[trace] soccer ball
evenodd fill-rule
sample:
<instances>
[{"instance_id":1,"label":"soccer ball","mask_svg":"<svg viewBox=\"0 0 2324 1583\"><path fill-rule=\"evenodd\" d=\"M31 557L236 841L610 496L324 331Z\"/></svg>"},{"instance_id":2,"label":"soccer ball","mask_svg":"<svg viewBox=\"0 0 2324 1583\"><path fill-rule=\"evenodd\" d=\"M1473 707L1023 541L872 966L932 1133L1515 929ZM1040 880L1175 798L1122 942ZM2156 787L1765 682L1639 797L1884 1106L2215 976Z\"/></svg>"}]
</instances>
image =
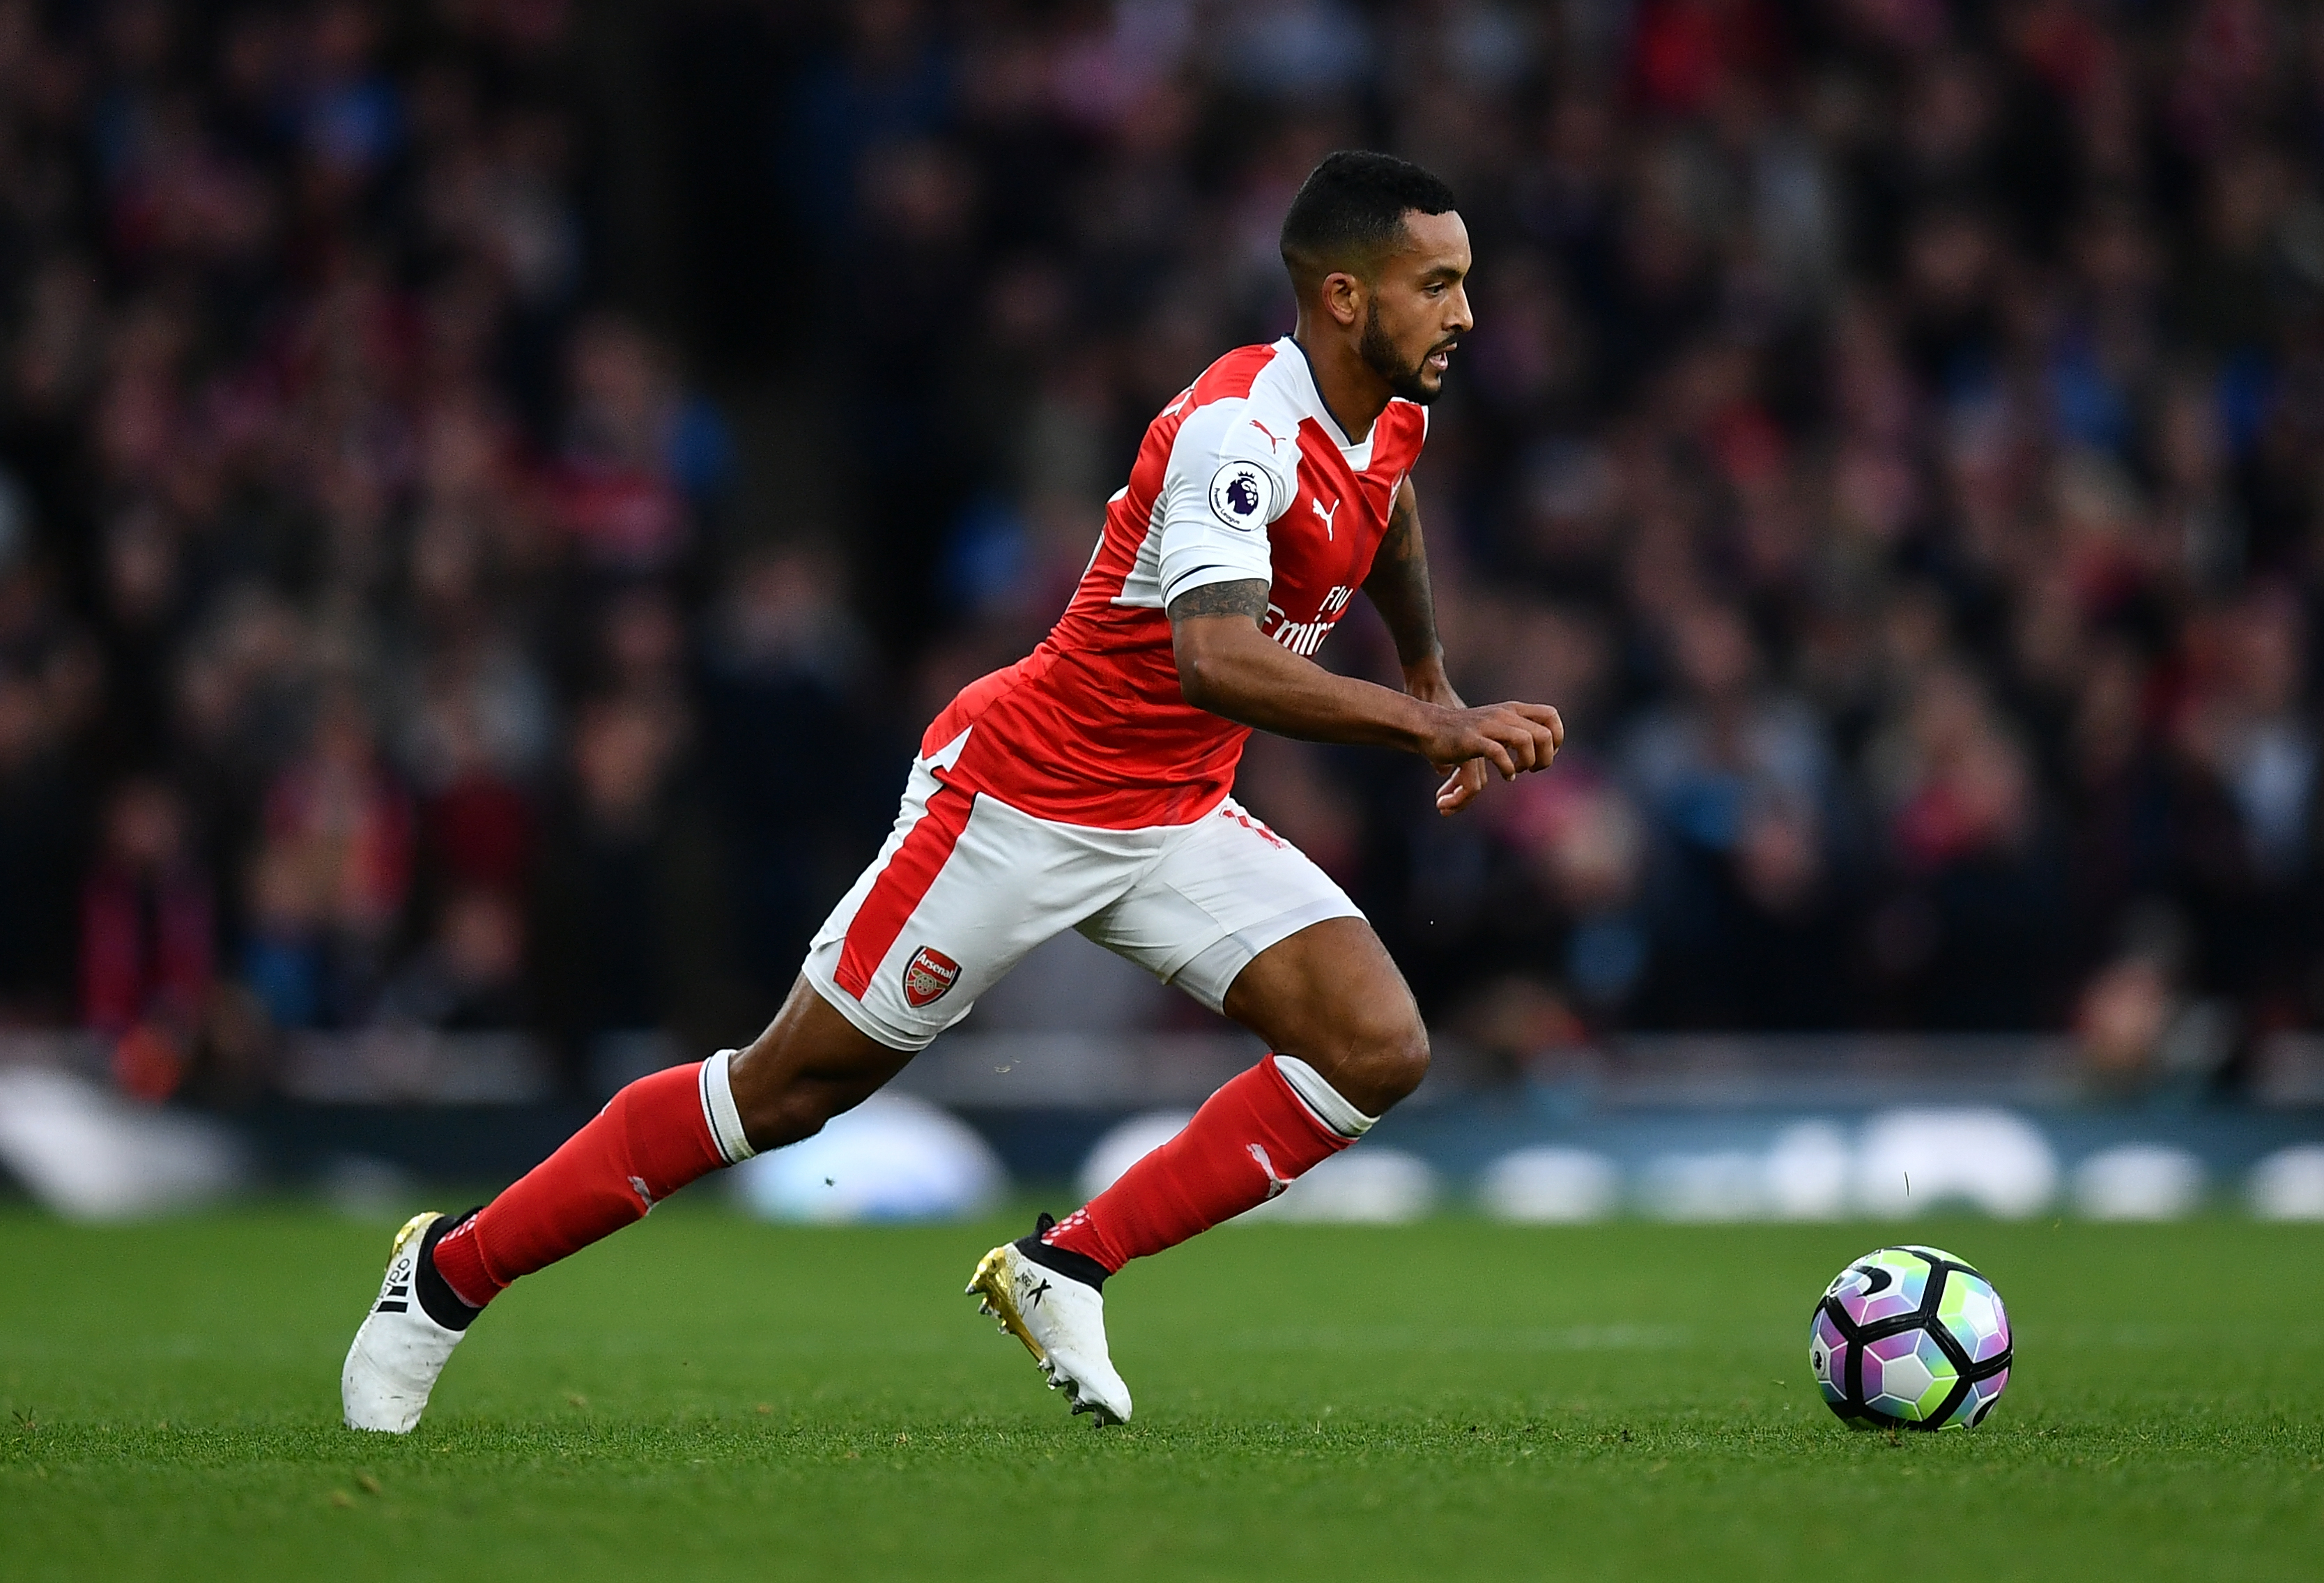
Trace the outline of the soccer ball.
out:
<instances>
[{"instance_id":1,"label":"soccer ball","mask_svg":"<svg viewBox=\"0 0 2324 1583\"><path fill-rule=\"evenodd\" d=\"M1943 1250L1920 1245L1879 1248L1849 1264L1830 1285L1812 1315L1809 1356L1819 1389L1832 1412L1855 1427L1905 1428L1926 1430L1972 1427L1982 1421L2005 1390L2012 1360L2011 1331L2003 1302L1992 1284L1973 1267Z\"/></svg>"}]
</instances>

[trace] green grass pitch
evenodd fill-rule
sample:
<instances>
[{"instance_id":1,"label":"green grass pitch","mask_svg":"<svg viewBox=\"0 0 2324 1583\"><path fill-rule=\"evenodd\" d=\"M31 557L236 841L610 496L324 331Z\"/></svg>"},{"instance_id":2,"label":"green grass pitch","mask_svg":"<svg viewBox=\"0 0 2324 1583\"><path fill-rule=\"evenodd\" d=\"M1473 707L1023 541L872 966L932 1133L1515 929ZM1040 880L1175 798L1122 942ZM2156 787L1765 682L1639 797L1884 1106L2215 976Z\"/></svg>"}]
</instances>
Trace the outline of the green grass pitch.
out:
<instances>
[{"instance_id":1,"label":"green grass pitch","mask_svg":"<svg viewBox=\"0 0 2324 1583\"><path fill-rule=\"evenodd\" d=\"M1607 1226L1522 1230L1454 1218L1407 1228L1230 1227L1123 1275L1109 1288L1116 1356L1138 1397L1137 1422L1102 1432L1068 1416L1015 1343L978 1319L959 1288L988 1244L1017 1227L775 1229L684 1202L507 1295L453 1360L429 1421L408 1440L354 1436L338 1427L335 1374L393 1229L291 1208L115 1229L69 1228L20 1209L0 1212L0 1571L11 1579L259 1578L2280 1578L2324 1577L2324 1230L2215 1220L2160 1228L1947 1222L1903 1227ZM1856 1254L1906 1238L1947 1245L1991 1273L2013 1310L2020 1362L2008 1395L1982 1430L1941 1437L1851 1432L1824 1411L1807 1375L1806 1318L1825 1281Z\"/></svg>"}]
</instances>

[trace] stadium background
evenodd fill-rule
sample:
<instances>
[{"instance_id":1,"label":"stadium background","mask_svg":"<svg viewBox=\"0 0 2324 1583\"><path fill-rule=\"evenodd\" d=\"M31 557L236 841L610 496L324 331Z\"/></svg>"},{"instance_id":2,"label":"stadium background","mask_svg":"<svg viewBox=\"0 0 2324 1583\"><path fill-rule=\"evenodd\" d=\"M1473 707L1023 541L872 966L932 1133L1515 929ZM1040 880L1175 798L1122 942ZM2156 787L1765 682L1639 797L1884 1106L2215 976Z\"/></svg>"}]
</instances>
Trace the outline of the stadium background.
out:
<instances>
[{"instance_id":1,"label":"stadium background","mask_svg":"<svg viewBox=\"0 0 2324 1583\"><path fill-rule=\"evenodd\" d=\"M1018 1577L1061 1554L1111 1578L1807 1578L1886 1561L1929 1580L2304 1578L2324 1545L2324 1155L2316 527L2324 409L2324 13L2262 0L0 0L0 1523L12 1578ZM1469 696L1548 697L1572 726L1561 766L1440 822L1417 765L1258 740L1246 798L1351 887L1414 977L1440 1060L1416 1098L1270 1206L1110 1282L1108 1328L1138 1419L1092 1435L957 1292L976 1253L1135 1153L1253 1049L1074 936L1039 955L872 1104L504 1295L408 1439L347 1433L329 1386L393 1225L482 1197L544 1155L628 1075L746 1037L785 990L806 935L881 835L920 725L959 680L1026 650L1060 607L1142 424L1220 350L1286 328L1275 227L1315 154L1356 143L1408 153L1452 180L1478 242L1477 332L1457 356L1421 482L1447 641ZM2018 1363L2000 1411L1969 1435L1851 1435L1827 1414L1804 1369L1807 1309L1847 1259L1907 1236L1972 1257L2007 1297ZM935 1227L775 1224L728 1210L727 1185L780 1220L975 1215ZM1323 658L1390 673L1361 601Z\"/></svg>"},{"instance_id":2,"label":"stadium background","mask_svg":"<svg viewBox=\"0 0 2324 1583\"><path fill-rule=\"evenodd\" d=\"M1274 231L1299 176L1332 146L1389 147L1451 179L1477 243L1476 311L1420 477L1447 648L1468 696L1554 700L1572 732L1560 770L1439 822L1416 764L1260 738L1242 795L1353 891L1413 978L1457 1089L1560 1096L1669 1032L2013 1034L1911 1046L1921 1088L2102 1100L2318 1098L2324 960L2317 835L2318 457L2324 454L2324 24L2264 3L1939 5L1931 0L1587 0L1561 5L1097 4L42 4L0 0L0 1014L17 1054L58 1053L136 1099L264 1118L290 1097L475 1098L515 1032L535 1128L471 1127L521 1154L629 1071L747 1038L779 999L810 930L878 842L920 726L958 683L1028 649L1061 607L1145 421L1219 351L1288 328ZM970 1031L1183 1052L1218 1032L1196 1011L1069 939L979 1009ZM1383 678L1393 659L1364 609L1323 658ZM454 1139L429 1158L492 1174L502 1158Z\"/></svg>"}]
</instances>

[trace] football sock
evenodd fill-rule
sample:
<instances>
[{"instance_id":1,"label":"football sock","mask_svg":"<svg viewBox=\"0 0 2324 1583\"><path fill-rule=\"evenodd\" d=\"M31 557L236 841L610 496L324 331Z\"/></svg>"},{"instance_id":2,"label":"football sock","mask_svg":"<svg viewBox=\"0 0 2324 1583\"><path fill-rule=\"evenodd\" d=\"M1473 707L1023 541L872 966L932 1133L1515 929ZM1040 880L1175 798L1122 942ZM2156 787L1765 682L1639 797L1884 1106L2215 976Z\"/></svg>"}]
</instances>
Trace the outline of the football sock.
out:
<instances>
[{"instance_id":1,"label":"football sock","mask_svg":"<svg viewBox=\"0 0 2324 1583\"><path fill-rule=\"evenodd\" d=\"M1295 1058L1272 1055L1217 1089L1180 1133L1137 1162L1114 1184L1039 1238L1047 1247L1084 1256L1110 1273L1131 1259L1159 1252L1270 1199L1307 1170L1344 1148L1372 1124L1310 1067Z\"/></svg>"},{"instance_id":2,"label":"football sock","mask_svg":"<svg viewBox=\"0 0 2324 1583\"><path fill-rule=\"evenodd\" d=\"M655 1203L710 1171L741 1161L753 1153L743 1134L726 1073L732 1051L722 1051L706 1061L669 1069L631 1083L547 1160L436 1242L431 1262L455 1295L470 1309L480 1309L507 1285L642 1217Z\"/></svg>"}]
</instances>

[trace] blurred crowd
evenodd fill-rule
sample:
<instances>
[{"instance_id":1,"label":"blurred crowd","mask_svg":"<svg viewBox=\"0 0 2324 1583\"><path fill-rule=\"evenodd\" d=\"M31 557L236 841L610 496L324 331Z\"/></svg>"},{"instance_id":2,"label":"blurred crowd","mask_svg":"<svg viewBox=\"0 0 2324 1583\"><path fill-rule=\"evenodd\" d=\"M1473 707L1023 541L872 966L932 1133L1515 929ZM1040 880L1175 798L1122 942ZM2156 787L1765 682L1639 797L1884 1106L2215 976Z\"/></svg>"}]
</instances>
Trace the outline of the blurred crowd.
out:
<instances>
[{"instance_id":1,"label":"blurred crowd","mask_svg":"<svg viewBox=\"0 0 2324 1583\"><path fill-rule=\"evenodd\" d=\"M1469 696L1554 701L1570 727L1562 765L1439 821L1421 765L1255 739L1241 794L1363 902L1438 1026L1522 1064L1625 1029L2070 1030L2103 1071L2225 1073L2266 1035L2324 1022L2324 880L2317 827L2324 412L2324 14L2262 0L1410 0L906 1L0 3L0 1023L93 1027L138 1092L248 1088L285 1030L535 1028L579 1068L595 1041L659 1027L699 1048L745 1037L783 993L810 929L878 844L919 727L961 681L1027 652L1062 607L1145 422L1217 354L1289 328L1275 231L1297 181L1331 147L1388 147L1449 179L1475 239L1474 310L1418 480L1452 672ZM1385 634L1359 614L1322 658L1389 680ZM607 110L607 83L633 85L659 139Z\"/></svg>"}]
</instances>

